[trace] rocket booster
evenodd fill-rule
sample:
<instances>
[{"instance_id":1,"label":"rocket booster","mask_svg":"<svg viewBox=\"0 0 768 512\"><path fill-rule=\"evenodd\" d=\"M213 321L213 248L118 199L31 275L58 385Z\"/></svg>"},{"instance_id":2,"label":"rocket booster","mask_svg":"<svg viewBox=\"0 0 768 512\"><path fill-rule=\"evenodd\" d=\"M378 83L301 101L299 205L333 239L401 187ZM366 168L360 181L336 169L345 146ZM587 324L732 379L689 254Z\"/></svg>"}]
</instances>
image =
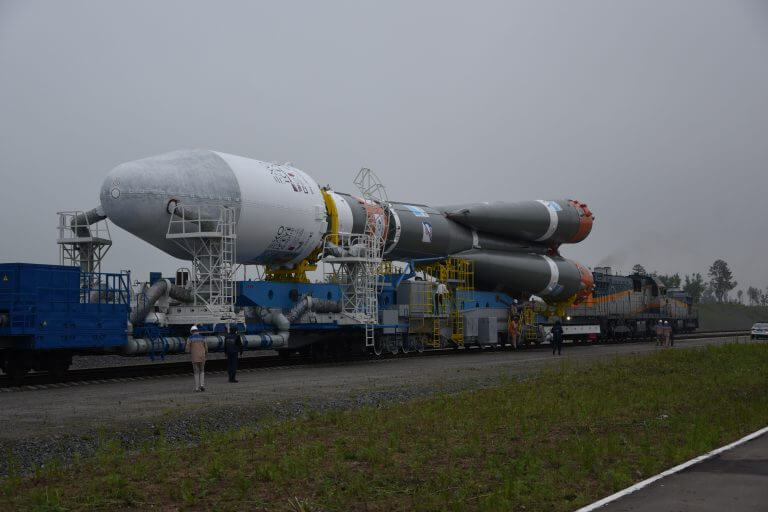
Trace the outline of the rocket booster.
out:
<instances>
[{"instance_id":1,"label":"rocket booster","mask_svg":"<svg viewBox=\"0 0 768 512\"><path fill-rule=\"evenodd\" d=\"M571 200L477 203L441 206L396 202L381 204L348 194L323 189L306 173L288 164L274 164L209 150L182 150L119 165L107 175L100 192L101 204L105 214L113 223L174 257L188 259L188 253L166 236L174 205L196 206L214 216L220 206L231 207L236 212L237 262L289 268L306 258L322 244L323 237L332 232L364 233L368 217L373 215L384 243L384 258L398 261L423 258L460 257L475 261L475 285L481 289L502 291L516 295L533 293L553 302L586 295L592 288L592 275L584 266L560 256L557 249L562 243L576 243L586 238L592 228L593 216L585 204Z\"/></svg>"}]
</instances>

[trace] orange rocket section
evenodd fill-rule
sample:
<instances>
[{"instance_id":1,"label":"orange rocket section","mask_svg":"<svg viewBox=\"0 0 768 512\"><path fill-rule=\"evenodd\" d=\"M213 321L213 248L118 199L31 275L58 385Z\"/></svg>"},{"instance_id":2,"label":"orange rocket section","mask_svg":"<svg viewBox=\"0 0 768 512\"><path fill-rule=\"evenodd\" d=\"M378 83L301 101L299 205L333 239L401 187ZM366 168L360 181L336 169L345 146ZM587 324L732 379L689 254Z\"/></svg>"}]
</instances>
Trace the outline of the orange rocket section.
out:
<instances>
[{"instance_id":1,"label":"orange rocket section","mask_svg":"<svg viewBox=\"0 0 768 512\"><path fill-rule=\"evenodd\" d=\"M574 304L579 304L587 300L592 294L594 287L594 278L591 272L583 265L575 261L572 262L577 266L580 274L581 289L576 294Z\"/></svg>"},{"instance_id":2,"label":"orange rocket section","mask_svg":"<svg viewBox=\"0 0 768 512\"><path fill-rule=\"evenodd\" d=\"M577 243L582 241L590 234L594 220L594 216L586 204L575 200L568 200L569 204L576 208L580 216L578 229L576 233L569 241L571 243Z\"/></svg>"}]
</instances>

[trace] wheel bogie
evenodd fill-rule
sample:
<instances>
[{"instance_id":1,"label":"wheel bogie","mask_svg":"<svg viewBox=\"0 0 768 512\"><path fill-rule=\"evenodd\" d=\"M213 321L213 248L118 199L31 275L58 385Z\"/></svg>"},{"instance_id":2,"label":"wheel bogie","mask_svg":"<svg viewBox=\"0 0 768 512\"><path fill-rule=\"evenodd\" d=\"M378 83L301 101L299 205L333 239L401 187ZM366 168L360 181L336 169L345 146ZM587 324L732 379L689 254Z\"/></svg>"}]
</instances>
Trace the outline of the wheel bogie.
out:
<instances>
[{"instance_id":1,"label":"wheel bogie","mask_svg":"<svg viewBox=\"0 0 768 512\"><path fill-rule=\"evenodd\" d=\"M33 370L40 372L46 372L58 378L62 378L66 373L72 363L72 353L68 351L55 350L49 351L23 350L17 350L9 349L0 354L0 369L7 375L15 380L23 379L26 374Z\"/></svg>"}]
</instances>

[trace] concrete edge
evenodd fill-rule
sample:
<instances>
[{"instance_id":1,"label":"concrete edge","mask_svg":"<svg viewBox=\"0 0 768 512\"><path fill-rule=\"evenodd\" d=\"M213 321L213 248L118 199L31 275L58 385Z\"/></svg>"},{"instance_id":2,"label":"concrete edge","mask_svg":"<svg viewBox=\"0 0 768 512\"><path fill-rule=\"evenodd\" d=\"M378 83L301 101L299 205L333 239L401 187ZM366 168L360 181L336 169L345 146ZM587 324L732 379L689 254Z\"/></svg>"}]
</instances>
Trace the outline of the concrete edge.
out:
<instances>
[{"instance_id":1,"label":"concrete edge","mask_svg":"<svg viewBox=\"0 0 768 512\"><path fill-rule=\"evenodd\" d=\"M591 512L605 505L641 489L663 478L681 471L687 468L754 439L768 433L768 426L767 426L740 439L727 445L721 447L683 463L624 489L589 505L579 508L574 512Z\"/></svg>"}]
</instances>

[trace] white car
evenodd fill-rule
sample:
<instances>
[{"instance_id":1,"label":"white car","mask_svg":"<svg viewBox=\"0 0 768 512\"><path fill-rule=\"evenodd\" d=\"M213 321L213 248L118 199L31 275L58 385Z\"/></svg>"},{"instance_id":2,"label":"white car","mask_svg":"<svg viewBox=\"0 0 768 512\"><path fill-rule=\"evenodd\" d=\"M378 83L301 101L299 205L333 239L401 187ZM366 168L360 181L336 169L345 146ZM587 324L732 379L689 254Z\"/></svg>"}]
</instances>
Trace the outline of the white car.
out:
<instances>
[{"instance_id":1,"label":"white car","mask_svg":"<svg viewBox=\"0 0 768 512\"><path fill-rule=\"evenodd\" d=\"M754 323L751 329L751 339L757 339L768 338L768 323Z\"/></svg>"}]
</instances>

